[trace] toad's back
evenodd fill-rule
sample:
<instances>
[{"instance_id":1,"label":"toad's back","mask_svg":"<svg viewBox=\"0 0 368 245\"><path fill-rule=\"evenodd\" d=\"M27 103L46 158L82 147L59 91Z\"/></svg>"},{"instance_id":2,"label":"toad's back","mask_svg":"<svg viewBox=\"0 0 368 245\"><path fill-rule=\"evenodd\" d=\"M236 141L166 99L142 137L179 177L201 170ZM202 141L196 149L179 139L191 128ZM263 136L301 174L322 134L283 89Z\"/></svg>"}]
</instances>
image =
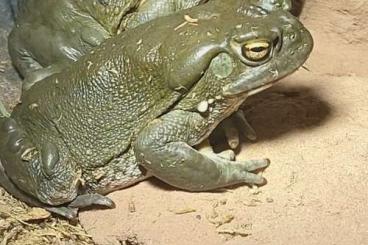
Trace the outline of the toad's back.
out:
<instances>
[{"instance_id":1,"label":"toad's back","mask_svg":"<svg viewBox=\"0 0 368 245\"><path fill-rule=\"evenodd\" d=\"M162 82L158 81L155 72L160 69L154 66L152 60L158 59L158 50L153 47L149 57L137 58L141 61L146 59L152 62L142 62L137 65L137 59L129 55L129 45L122 46L115 43L107 42L95 53L86 58L82 58L76 65L69 68L62 73L54 75L38 83L24 94L21 105L15 109L13 116L29 135L37 138L45 136L49 139L53 134L55 138L61 137L78 162L90 166L102 164L123 152L129 145L132 137L136 131L143 126L145 122L149 121L161 114L177 98L178 94L170 92L168 88ZM101 55L108 46L111 51L108 57Z\"/></svg>"}]
</instances>

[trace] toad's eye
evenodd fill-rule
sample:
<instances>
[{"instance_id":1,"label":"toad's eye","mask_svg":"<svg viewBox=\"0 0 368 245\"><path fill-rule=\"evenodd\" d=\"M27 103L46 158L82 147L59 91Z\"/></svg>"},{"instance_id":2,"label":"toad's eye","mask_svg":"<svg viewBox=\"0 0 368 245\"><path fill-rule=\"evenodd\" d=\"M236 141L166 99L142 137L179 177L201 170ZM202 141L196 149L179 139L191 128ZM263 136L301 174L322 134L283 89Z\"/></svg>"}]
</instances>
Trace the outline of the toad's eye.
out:
<instances>
[{"instance_id":1,"label":"toad's eye","mask_svg":"<svg viewBox=\"0 0 368 245\"><path fill-rule=\"evenodd\" d=\"M246 43L242 46L242 53L245 58L251 61L257 62L262 61L268 58L270 53L271 53L271 47L272 47L268 41L264 40L253 40Z\"/></svg>"}]
</instances>

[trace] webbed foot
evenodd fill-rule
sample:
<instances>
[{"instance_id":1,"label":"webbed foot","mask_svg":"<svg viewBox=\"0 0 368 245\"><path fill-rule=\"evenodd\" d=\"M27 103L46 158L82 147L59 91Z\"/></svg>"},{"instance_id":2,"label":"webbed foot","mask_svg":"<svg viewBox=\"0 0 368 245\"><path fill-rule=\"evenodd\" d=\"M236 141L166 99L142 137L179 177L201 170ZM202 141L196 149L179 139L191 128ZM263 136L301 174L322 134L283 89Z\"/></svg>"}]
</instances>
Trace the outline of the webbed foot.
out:
<instances>
[{"instance_id":1,"label":"webbed foot","mask_svg":"<svg viewBox=\"0 0 368 245\"><path fill-rule=\"evenodd\" d=\"M43 207L43 208L52 213L60 216L65 218L69 220L73 220L77 219L78 215L79 208L63 207L53 207L49 206L47 207Z\"/></svg>"},{"instance_id":2,"label":"webbed foot","mask_svg":"<svg viewBox=\"0 0 368 245\"><path fill-rule=\"evenodd\" d=\"M265 184L266 180L262 176L257 174L256 172L260 171L266 168L270 165L270 160L268 159L251 160L239 161L235 161L235 155L233 159L229 153L228 155L229 150L217 154L213 153L202 153L206 156L213 161L222 166L227 166L226 169L222 174L227 176L226 178L230 179L235 177L235 179L242 180L241 182L245 183L249 185L261 185Z\"/></svg>"},{"instance_id":3,"label":"webbed foot","mask_svg":"<svg viewBox=\"0 0 368 245\"><path fill-rule=\"evenodd\" d=\"M230 149L223 151L219 153L214 153L207 139L203 144L201 144L199 148L199 152L208 157L212 160L216 162L223 162L222 165L233 164L237 164L240 169L240 171L244 170L245 178L245 182L249 184L253 184L262 185L265 180L260 176L254 173L258 171L268 167L271 162L267 159L255 160L239 161L235 161L236 156L234 151Z\"/></svg>"},{"instance_id":4,"label":"webbed foot","mask_svg":"<svg viewBox=\"0 0 368 245\"><path fill-rule=\"evenodd\" d=\"M115 203L109 198L105 196L98 194L94 193L96 194L85 194L77 196L68 206L68 207L75 208L84 208L96 205L99 206L110 208L114 208L115 207Z\"/></svg>"},{"instance_id":5,"label":"webbed foot","mask_svg":"<svg viewBox=\"0 0 368 245\"><path fill-rule=\"evenodd\" d=\"M109 198L105 196L103 196L99 194L83 194L78 196L73 200L73 201L66 206L52 207L48 206L44 208L50 212L58 215L70 220L73 220L77 218L79 210L84 208L88 208L92 206L97 206L109 208L113 208L115 207L115 203Z\"/></svg>"}]
</instances>

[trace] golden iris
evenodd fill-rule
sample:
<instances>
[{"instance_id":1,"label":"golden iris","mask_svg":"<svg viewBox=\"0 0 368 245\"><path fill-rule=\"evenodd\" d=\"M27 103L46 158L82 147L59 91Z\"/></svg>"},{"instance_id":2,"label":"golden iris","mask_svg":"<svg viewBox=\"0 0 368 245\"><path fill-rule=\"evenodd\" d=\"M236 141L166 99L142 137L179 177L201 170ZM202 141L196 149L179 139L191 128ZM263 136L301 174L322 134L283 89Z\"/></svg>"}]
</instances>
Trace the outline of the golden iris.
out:
<instances>
[{"instance_id":1,"label":"golden iris","mask_svg":"<svg viewBox=\"0 0 368 245\"><path fill-rule=\"evenodd\" d=\"M271 51L271 47L270 43L266 40L254 40L244 44L242 47L242 52L245 58L249 60L257 62L265 60L269 55Z\"/></svg>"}]
</instances>

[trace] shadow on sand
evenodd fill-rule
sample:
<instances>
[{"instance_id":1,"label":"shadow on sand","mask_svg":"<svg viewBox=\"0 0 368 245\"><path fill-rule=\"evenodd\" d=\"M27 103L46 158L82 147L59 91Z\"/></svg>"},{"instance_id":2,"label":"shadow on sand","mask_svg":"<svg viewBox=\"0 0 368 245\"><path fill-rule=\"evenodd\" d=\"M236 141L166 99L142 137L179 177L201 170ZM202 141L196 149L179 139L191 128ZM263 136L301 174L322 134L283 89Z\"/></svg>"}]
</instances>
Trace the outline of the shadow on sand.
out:
<instances>
[{"instance_id":1,"label":"shadow on sand","mask_svg":"<svg viewBox=\"0 0 368 245\"><path fill-rule=\"evenodd\" d=\"M301 14L306 0L293 0L292 3L292 9L291 11L294 16L300 16Z\"/></svg>"},{"instance_id":2,"label":"shadow on sand","mask_svg":"<svg viewBox=\"0 0 368 245\"><path fill-rule=\"evenodd\" d=\"M290 134L296 131L305 130L310 130L314 128L322 126L330 117L332 113L332 109L329 103L321 98L318 94L312 87L298 86L290 86L280 85L253 97L249 98L244 105L243 110L248 120L257 133L258 138L257 142L275 139L286 134Z\"/></svg>"}]
</instances>

